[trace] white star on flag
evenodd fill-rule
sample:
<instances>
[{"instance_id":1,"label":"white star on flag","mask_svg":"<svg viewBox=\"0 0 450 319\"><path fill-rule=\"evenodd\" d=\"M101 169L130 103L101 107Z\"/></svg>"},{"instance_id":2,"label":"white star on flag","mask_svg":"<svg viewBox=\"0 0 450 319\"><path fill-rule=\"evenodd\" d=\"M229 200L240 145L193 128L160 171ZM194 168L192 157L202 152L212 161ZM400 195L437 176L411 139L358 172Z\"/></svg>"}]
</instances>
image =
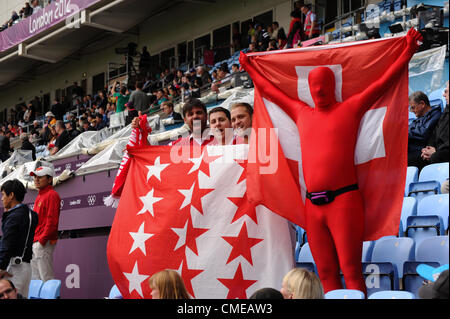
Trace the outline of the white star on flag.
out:
<instances>
[{"instance_id":1,"label":"white star on flag","mask_svg":"<svg viewBox=\"0 0 450 319\"><path fill-rule=\"evenodd\" d=\"M150 276L139 274L137 262L137 260L133 268L132 273L123 273L128 280L129 282L129 291L130 295L135 289L141 297L143 297L142 289L141 284Z\"/></svg>"},{"instance_id":2,"label":"white star on flag","mask_svg":"<svg viewBox=\"0 0 450 319\"><path fill-rule=\"evenodd\" d=\"M145 242L155 234L145 233L144 230L144 226L145 222L143 222L139 228L138 232L129 232L129 233L133 239L133 244L129 253L130 254L135 250L138 248L143 252L144 256L146 256L146 253Z\"/></svg>"},{"instance_id":3,"label":"white star on flag","mask_svg":"<svg viewBox=\"0 0 450 319\"><path fill-rule=\"evenodd\" d=\"M195 184L195 182L194 182L190 189L186 190L178 190L185 198L180 208L179 207L180 211L182 209L191 203L193 192Z\"/></svg>"},{"instance_id":4,"label":"white star on flag","mask_svg":"<svg viewBox=\"0 0 450 319\"><path fill-rule=\"evenodd\" d=\"M188 224L188 221L186 221L186 223L183 228L171 228L179 237L179 238L176 245L174 249L174 251L186 244L186 236Z\"/></svg>"},{"instance_id":5,"label":"white star on flag","mask_svg":"<svg viewBox=\"0 0 450 319\"><path fill-rule=\"evenodd\" d=\"M153 204L163 199L164 198L160 198L154 197L154 189L153 189L145 196L139 197L142 202L144 205L142 209L136 214L138 215L143 214L148 211L154 218Z\"/></svg>"},{"instance_id":6,"label":"white star on flag","mask_svg":"<svg viewBox=\"0 0 450 319\"><path fill-rule=\"evenodd\" d=\"M171 164L161 164L160 161L160 157L157 157L155 160L154 165L150 165L145 167L148 169L147 179L147 183L151 177L154 176L160 181L161 181L161 173L166 167L170 165Z\"/></svg>"},{"instance_id":7,"label":"white star on flag","mask_svg":"<svg viewBox=\"0 0 450 319\"><path fill-rule=\"evenodd\" d=\"M200 157L196 158L192 158L188 159L193 163L194 163L194 165L190 170L188 173L188 175L197 170L200 168L200 165L203 159L203 157ZM203 154L204 156L204 151Z\"/></svg>"}]
</instances>

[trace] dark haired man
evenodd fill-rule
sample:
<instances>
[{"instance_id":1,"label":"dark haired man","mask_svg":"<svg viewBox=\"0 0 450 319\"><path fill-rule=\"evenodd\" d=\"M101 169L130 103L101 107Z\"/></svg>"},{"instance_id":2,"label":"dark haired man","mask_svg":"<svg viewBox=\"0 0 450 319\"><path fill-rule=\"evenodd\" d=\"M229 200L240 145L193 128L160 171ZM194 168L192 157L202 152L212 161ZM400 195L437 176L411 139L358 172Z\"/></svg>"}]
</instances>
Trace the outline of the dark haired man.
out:
<instances>
[{"instance_id":1,"label":"dark haired man","mask_svg":"<svg viewBox=\"0 0 450 319\"><path fill-rule=\"evenodd\" d=\"M143 87L143 83L139 81L137 82L136 83L136 90L132 92L130 97L129 102L133 103L134 106L136 110L141 111L146 111L149 107L149 99L148 95L144 92L142 91Z\"/></svg>"},{"instance_id":2,"label":"dark haired man","mask_svg":"<svg viewBox=\"0 0 450 319\"><path fill-rule=\"evenodd\" d=\"M232 127L234 131L237 136L237 144L248 144L249 137L251 132L252 122L253 109L250 104L243 102L232 105L231 110L231 121Z\"/></svg>"},{"instance_id":3,"label":"dark haired man","mask_svg":"<svg viewBox=\"0 0 450 319\"><path fill-rule=\"evenodd\" d=\"M30 263L32 256L32 245L38 218L36 212L30 210L28 206L22 203L26 193L24 185L19 180L15 179L7 181L1 186L2 200L5 211L2 217L2 231L3 235L0 244L0 278L7 276L11 276L11 280L17 288L18 292L24 296L28 296L28 290L32 274Z\"/></svg>"},{"instance_id":4,"label":"dark haired man","mask_svg":"<svg viewBox=\"0 0 450 319\"><path fill-rule=\"evenodd\" d=\"M39 191L35 201L33 210L37 212L38 216L38 223L34 237L33 244L32 278L46 281L54 278L53 265L53 254L58 237L58 227L60 211L60 198L58 194L53 188L54 169L52 163L39 163L43 166L39 166L29 174L34 178L35 186Z\"/></svg>"},{"instance_id":5,"label":"dark haired man","mask_svg":"<svg viewBox=\"0 0 450 319\"><path fill-rule=\"evenodd\" d=\"M233 143L233 137L231 123L231 118L230 111L222 107L216 107L211 110L208 115L210 125L211 133L213 133L215 138L214 144L223 145L228 145Z\"/></svg>"},{"instance_id":6,"label":"dark haired man","mask_svg":"<svg viewBox=\"0 0 450 319\"><path fill-rule=\"evenodd\" d=\"M0 279L0 299L27 299L19 293L18 293L17 289L12 281L8 279Z\"/></svg>"}]
</instances>

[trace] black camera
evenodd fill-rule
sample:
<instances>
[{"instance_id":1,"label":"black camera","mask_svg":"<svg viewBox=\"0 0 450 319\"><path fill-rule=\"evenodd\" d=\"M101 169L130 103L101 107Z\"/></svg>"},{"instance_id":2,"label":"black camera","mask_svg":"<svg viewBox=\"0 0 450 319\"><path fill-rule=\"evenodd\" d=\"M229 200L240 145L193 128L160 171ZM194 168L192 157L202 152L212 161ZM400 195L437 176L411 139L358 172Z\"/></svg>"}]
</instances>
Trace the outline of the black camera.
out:
<instances>
[{"instance_id":1,"label":"black camera","mask_svg":"<svg viewBox=\"0 0 450 319\"><path fill-rule=\"evenodd\" d=\"M20 265L22 262L22 258L20 257L12 257L13 261L14 264L16 265Z\"/></svg>"}]
</instances>

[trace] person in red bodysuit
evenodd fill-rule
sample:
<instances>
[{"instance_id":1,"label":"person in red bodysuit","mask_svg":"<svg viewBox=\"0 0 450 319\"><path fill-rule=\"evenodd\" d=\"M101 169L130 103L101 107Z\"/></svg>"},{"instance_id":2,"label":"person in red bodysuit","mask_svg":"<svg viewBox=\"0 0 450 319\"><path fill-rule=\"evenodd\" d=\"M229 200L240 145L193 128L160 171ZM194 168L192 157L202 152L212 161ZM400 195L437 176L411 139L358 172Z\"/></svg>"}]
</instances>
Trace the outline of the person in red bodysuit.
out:
<instances>
[{"instance_id":1,"label":"person in red bodysuit","mask_svg":"<svg viewBox=\"0 0 450 319\"><path fill-rule=\"evenodd\" d=\"M362 246L364 231L364 205L361 193L358 189L354 153L359 125L363 115L372 105L398 77L417 49L422 37L416 30L410 29L407 35L407 45L395 63L391 65L384 75L361 92L352 96L343 102L337 102L335 98L335 74L327 67L317 67L310 72L308 79L311 95L316 107L312 108L304 102L285 95L273 97L272 92L279 92L271 82L264 78L258 88L269 98L280 101L280 106L295 122L299 130L302 152L303 173L308 193L305 205L306 225L308 240L325 292L342 288L339 269L342 269L347 289L356 289L366 293L366 288L362 273ZM241 53L240 62L251 77L257 72L251 63L247 63L247 56ZM325 194L325 190L332 193Z\"/></svg>"}]
</instances>

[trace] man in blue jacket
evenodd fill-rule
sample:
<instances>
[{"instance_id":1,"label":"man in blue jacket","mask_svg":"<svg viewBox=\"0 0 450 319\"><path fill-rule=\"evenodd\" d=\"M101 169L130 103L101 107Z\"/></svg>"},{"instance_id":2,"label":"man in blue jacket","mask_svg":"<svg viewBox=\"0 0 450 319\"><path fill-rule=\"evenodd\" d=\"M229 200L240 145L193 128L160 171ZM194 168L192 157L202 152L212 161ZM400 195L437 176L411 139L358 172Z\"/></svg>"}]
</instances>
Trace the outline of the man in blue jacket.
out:
<instances>
[{"instance_id":1,"label":"man in blue jacket","mask_svg":"<svg viewBox=\"0 0 450 319\"><path fill-rule=\"evenodd\" d=\"M31 267L30 263L32 256L32 248L33 240L38 219L37 213L33 211L26 205L22 204L26 191L24 186L19 180L15 179L7 181L1 185L2 201L5 210L2 217L2 231L3 235L0 244L0 279L4 277L11 277L10 279L14 284L18 292L23 296L28 296L28 291L31 278Z\"/></svg>"},{"instance_id":2,"label":"man in blue jacket","mask_svg":"<svg viewBox=\"0 0 450 319\"><path fill-rule=\"evenodd\" d=\"M424 163L421 158L422 150L427 144L428 140L431 136L434 129L441 115L441 111L440 107L436 107L432 108L426 94L420 91L416 91L410 95L409 100L410 108L411 112L415 113L416 117L409 125L408 146L408 166L415 166L422 170Z\"/></svg>"}]
</instances>

